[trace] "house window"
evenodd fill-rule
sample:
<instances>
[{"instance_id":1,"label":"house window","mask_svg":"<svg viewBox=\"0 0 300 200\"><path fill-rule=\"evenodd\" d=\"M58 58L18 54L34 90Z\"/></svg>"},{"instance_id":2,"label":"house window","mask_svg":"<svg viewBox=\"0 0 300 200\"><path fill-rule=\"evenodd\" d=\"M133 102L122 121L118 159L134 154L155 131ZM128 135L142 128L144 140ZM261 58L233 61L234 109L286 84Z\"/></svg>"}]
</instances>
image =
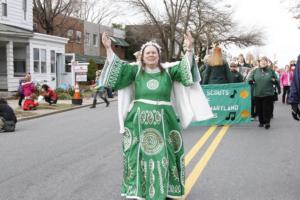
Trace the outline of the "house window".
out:
<instances>
[{"instance_id":1,"label":"house window","mask_svg":"<svg viewBox=\"0 0 300 200\"><path fill-rule=\"evenodd\" d=\"M23 0L23 6L24 20L28 19L27 18L27 0Z\"/></svg>"},{"instance_id":2,"label":"house window","mask_svg":"<svg viewBox=\"0 0 300 200\"><path fill-rule=\"evenodd\" d=\"M50 57L51 69L51 73L55 73L56 71L56 61L55 52L56 51L52 50L50 52Z\"/></svg>"},{"instance_id":3,"label":"house window","mask_svg":"<svg viewBox=\"0 0 300 200\"><path fill-rule=\"evenodd\" d=\"M47 73L47 69L46 58L46 49L41 49L40 53L41 55L41 73Z\"/></svg>"},{"instance_id":4,"label":"house window","mask_svg":"<svg viewBox=\"0 0 300 200\"><path fill-rule=\"evenodd\" d=\"M40 58L39 54L39 50L38 48L34 48L33 51L34 56L33 54L34 59L33 57L34 63L34 72L38 73L39 71L40 73L40 67L39 56Z\"/></svg>"},{"instance_id":5,"label":"house window","mask_svg":"<svg viewBox=\"0 0 300 200\"><path fill-rule=\"evenodd\" d=\"M81 35L82 35L81 31L76 31L76 41L77 43L81 43Z\"/></svg>"},{"instance_id":6,"label":"house window","mask_svg":"<svg viewBox=\"0 0 300 200\"><path fill-rule=\"evenodd\" d=\"M24 75L26 72L26 61L24 60L14 59L14 74L17 75Z\"/></svg>"},{"instance_id":7,"label":"house window","mask_svg":"<svg viewBox=\"0 0 300 200\"><path fill-rule=\"evenodd\" d=\"M68 30L67 33L67 38L72 39L73 39L73 30Z\"/></svg>"},{"instance_id":8,"label":"house window","mask_svg":"<svg viewBox=\"0 0 300 200\"><path fill-rule=\"evenodd\" d=\"M22 46L18 47L18 45L16 42L16 47L13 47L13 64L14 76L18 77L19 76L24 76L26 72L26 47Z\"/></svg>"},{"instance_id":9,"label":"house window","mask_svg":"<svg viewBox=\"0 0 300 200\"><path fill-rule=\"evenodd\" d=\"M90 33L87 33L86 31L85 39L85 43L89 46L90 46Z\"/></svg>"},{"instance_id":10,"label":"house window","mask_svg":"<svg viewBox=\"0 0 300 200\"><path fill-rule=\"evenodd\" d=\"M95 46L99 46L97 45L98 39L97 34L93 34L93 45Z\"/></svg>"},{"instance_id":11,"label":"house window","mask_svg":"<svg viewBox=\"0 0 300 200\"><path fill-rule=\"evenodd\" d=\"M7 0L2 0L2 16L8 17L7 16Z\"/></svg>"},{"instance_id":12,"label":"house window","mask_svg":"<svg viewBox=\"0 0 300 200\"><path fill-rule=\"evenodd\" d=\"M71 72L72 65L71 65L73 58L73 56L71 55L65 55L65 72Z\"/></svg>"}]
</instances>

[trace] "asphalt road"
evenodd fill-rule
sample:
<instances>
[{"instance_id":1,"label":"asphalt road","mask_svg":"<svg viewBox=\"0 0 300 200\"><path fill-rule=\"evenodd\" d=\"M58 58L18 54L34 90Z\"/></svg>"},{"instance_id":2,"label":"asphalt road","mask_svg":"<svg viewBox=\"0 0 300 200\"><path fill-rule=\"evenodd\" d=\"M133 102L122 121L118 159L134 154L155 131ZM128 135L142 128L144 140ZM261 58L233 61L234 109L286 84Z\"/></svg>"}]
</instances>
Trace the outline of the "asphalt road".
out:
<instances>
[{"instance_id":1,"label":"asphalt road","mask_svg":"<svg viewBox=\"0 0 300 200\"><path fill-rule=\"evenodd\" d=\"M16 133L0 134L0 200L121 200L119 188L122 176L121 143L121 137L118 132L117 111L117 103L113 102L107 109L103 104L98 105L96 109L83 108L36 119L25 121L18 123ZM187 166L186 177L187 199L196 200L294 200L300 199L300 147L300 123L293 120L290 115L289 107L277 102L274 119L272 120L270 130L257 127L258 122L242 125L226 127L191 127L183 132Z\"/></svg>"}]
</instances>

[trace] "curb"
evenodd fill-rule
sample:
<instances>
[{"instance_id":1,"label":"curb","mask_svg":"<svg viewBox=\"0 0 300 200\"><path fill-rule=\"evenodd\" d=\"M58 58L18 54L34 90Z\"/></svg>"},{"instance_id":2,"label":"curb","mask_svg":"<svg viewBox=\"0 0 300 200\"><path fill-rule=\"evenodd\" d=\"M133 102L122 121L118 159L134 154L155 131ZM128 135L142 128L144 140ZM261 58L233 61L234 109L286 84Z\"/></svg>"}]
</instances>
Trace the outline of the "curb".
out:
<instances>
[{"instance_id":1,"label":"curb","mask_svg":"<svg viewBox=\"0 0 300 200\"><path fill-rule=\"evenodd\" d=\"M81 108L83 108L91 106L93 104L85 104L87 105L74 106L76 107L64 109L48 113L38 115L34 116L27 117L19 119L18 118L18 122L23 121L25 121L38 118L47 116L52 115L59 113L60 113L73 110ZM112 100L109 102L114 102L118 100L116 99ZM97 104L102 104L106 102L100 102L95 104L99 105Z\"/></svg>"}]
</instances>

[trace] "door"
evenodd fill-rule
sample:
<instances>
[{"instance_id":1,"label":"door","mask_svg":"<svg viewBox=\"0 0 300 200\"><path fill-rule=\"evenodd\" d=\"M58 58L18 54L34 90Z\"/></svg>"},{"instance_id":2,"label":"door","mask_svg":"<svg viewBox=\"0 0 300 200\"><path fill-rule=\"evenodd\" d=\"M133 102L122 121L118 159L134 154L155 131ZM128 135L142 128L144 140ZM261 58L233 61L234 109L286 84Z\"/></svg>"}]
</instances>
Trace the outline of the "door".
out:
<instances>
[{"instance_id":1,"label":"door","mask_svg":"<svg viewBox=\"0 0 300 200\"><path fill-rule=\"evenodd\" d=\"M62 53L56 53L56 87L58 87L62 84L63 80L62 82L62 76L64 72L64 66L63 57Z\"/></svg>"}]
</instances>

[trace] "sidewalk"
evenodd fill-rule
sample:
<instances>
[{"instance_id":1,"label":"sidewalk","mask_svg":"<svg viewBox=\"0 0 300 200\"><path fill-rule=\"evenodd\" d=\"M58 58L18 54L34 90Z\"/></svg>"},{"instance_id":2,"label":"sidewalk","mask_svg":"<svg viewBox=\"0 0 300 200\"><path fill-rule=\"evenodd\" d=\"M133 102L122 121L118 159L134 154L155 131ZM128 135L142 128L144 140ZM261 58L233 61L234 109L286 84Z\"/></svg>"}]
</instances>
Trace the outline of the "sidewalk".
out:
<instances>
[{"instance_id":1,"label":"sidewalk","mask_svg":"<svg viewBox=\"0 0 300 200\"><path fill-rule=\"evenodd\" d=\"M12 108L14 110L18 120L19 121L27 120L40 117L71 110L86 107L91 106L93 99L91 98L84 98L83 101L82 105L72 105L72 104L71 100L58 100L58 103L50 106L49 104L44 102L44 101L40 103L36 110L26 111L23 110L18 104L18 99L14 100L7 100L8 103ZM97 105L105 103L102 99L98 98L97 101ZM117 96L113 98L108 98L109 102L117 101Z\"/></svg>"}]
</instances>

